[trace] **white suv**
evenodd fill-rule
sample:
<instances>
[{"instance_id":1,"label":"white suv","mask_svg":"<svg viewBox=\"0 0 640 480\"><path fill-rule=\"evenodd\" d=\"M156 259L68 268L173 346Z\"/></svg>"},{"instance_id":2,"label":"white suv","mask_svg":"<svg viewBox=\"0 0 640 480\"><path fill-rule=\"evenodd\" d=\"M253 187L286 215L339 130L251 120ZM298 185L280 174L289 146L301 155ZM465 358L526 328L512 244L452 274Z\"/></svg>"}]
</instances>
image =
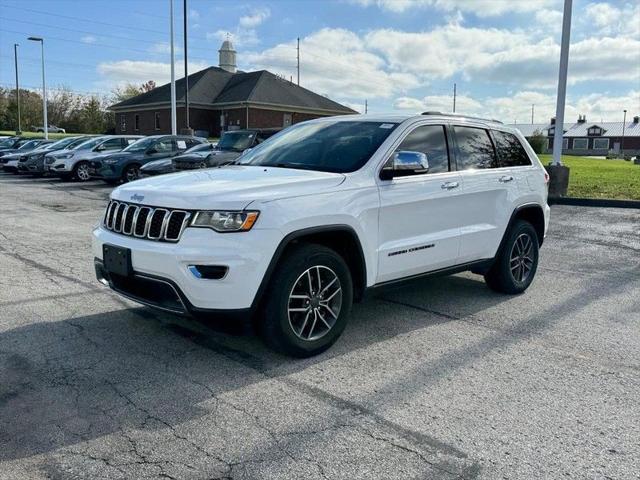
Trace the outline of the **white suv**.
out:
<instances>
[{"instance_id":1,"label":"white suv","mask_svg":"<svg viewBox=\"0 0 640 480\"><path fill-rule=\"evenodd\" d=\"M535 276L539 249L548 227L547 174L521 133L494 121L428 112L416 117L345 116L313 120L290 127L241 156L233 165L140 180L114 189L102 222L92 233L97 279L128 298L167 311L191 315L240 313L254 319L269 346L293 356L311 356L328 348L344 330L353 301L363 299L365 292L417 276L472 271L483 275L491 289L512 294L525 291Z\"/></svg>"}]
</instances>

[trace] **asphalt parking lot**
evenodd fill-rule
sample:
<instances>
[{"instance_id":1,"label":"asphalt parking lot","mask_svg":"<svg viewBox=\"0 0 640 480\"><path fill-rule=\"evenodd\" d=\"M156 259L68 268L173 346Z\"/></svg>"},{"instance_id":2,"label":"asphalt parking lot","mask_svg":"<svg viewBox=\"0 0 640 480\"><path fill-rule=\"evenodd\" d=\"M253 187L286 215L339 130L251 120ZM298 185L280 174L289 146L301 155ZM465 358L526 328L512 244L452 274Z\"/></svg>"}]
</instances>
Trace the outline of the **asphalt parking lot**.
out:
<instances>
[{"instance_id":1,"label":"asphalt parking lot","mask_svg":"<svg viewBox=\"0 0 640 480\"><path fill-rule=\"evenodd\" d=\"M0 174L0 478L337 479L640 478L640 210L553 207L551 231L542 250L538 275L528 293L514 298L493 293L472 273L414 282L356 306L342 339L324 355L302 361L281 357L267 350L255 336L225 333L120 299L95 281L89 245L91 227L101 216L110 188L97 182L81 184Z\"/></svg>"}]
</instances>

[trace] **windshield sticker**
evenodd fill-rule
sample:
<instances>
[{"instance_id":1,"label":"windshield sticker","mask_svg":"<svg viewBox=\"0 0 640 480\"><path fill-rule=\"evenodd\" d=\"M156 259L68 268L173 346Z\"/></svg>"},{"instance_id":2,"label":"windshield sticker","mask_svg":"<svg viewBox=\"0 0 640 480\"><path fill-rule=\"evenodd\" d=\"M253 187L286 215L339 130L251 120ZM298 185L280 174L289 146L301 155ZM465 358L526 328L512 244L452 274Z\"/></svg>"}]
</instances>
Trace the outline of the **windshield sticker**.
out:
<instances>
[{"instance_id":1,"label":"windshield sticker","mask_svg":"<svg viewBox=\"0 0 640 480\"><path fill-rule=\"evenodd\" d=\"M394 124L384 123L386 124L381 124L379 128L388 129L393 128Z\"/></svg>"},{"instance_id":2,"label":"windshield sticker","mask_svg":"<svg viewBox=\"0 0 640 480\"><path fill-rule=\"evenodd\" d=\"M186 147L186 142L183 140L178 140L177 143L178 148L181 149L185 149Z\"/></svg>"}]
</instances>

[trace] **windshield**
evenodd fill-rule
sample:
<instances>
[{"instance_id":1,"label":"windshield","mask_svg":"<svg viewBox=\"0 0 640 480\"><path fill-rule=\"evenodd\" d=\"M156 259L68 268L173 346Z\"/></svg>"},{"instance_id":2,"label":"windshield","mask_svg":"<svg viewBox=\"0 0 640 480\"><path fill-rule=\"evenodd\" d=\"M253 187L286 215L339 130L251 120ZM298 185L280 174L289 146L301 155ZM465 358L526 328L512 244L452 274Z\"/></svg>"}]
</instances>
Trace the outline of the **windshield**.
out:
<instances>
[{"instance_id":1,"label":"windshield","mask_svg":"<svg viewBox=\"0 0 640 480\"><path fill-rule=\"evenodd\" d=\"M14 143L15 143L15 139L10 138L8 139L0 140L0 148L9 148L13 147Z\"/></svg>"},{"instance_id":2,"label":"windshield","mask_svg":"<svg viewBox=\"0 0 640 480\"><path fill-rule=\"evenodd\" d=\"M58 150L66 148L69 148L70 145L75 144L80 140L76 137L68 137L63 139L62 139L52 143L47 144L41 149L52 150Z\"/></svg>"},{"instance_id":3,"label":"windshield","mask_svg":"<svg viewBox=\"0 0 640 480\"><path fill-rule=\"evenodd\" d=\"M192 153L205 151L213 149L213 145L209 143L203 143L194 146L184 152L183 154L187 154Z\"/></svg>"},{"instance_id":4,"label":"windshield","mask_svg":"<svg viewBox=\"0 0 640 480\"><path fill-rule=\"evenodd\" d=\"M241 152L248 148L250 148L253 142L256 132L248 132L226 132L218 143L217 148L221 150Z\"/></svg>"},{"instance_id":5,"label":"windshield","mask_svg":"<svg viewBox=\"0 0 640 480\"><path fill-rule=\"evenodd\" d=\"M75 150L88 150L94 147L103 141L104 139L100 137L98 137L89 140L85 139L76 145L70 146L66 148L72 149L71 148Z\"/></svg>"},{"instance_id":6,"label":"windshield","mask_svg":"<svg viewBox=\"0 0 640 480\"><path fill-rule=\"evenodd\" d=\"M396 127L396 123L369 122L363 121L334 121L304 123L291 127L272 137L237 160L235 164L305 169L341 173L353 172L362 167Z\"/></svg>"},{"instance_id":7,"label":"windshield","mask_svg":"<svg viewBox=\"0 0 640 480\"><path fill-rule=\"evenodd\" d=\"M36 147L37 145L41 143L41 141L39 140L32 140L21 143L20 148L19 146L18 150L23 150L32 149Z\"/></svg>"},{"instance_id":8,"label":"windshield","mask_svg":"<svg viewBox=\"0 0 640 480\"><path fill-rule=\"evenodd\" d=\"M135 142L124 149L123 152L138 152L145 151L155 143L158 138L148 137L147 138L143 138Z\"/></svg>"}]
</instances>

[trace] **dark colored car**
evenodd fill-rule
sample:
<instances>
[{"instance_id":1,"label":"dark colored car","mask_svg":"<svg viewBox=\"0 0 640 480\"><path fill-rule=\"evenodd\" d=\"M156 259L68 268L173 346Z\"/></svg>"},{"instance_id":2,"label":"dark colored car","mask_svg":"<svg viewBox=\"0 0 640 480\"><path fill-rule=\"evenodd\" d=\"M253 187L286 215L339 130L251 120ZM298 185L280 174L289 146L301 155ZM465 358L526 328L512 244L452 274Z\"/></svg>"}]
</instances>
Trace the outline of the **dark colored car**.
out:
<instances>
[{"instance_id":1,"label":"dark colored car","mask_svg":"<svg viewBox=\"0 0 640 480\"><path fill-rule=\"evenodd\" d=\"M92 177L100 178L109 183L128 182L140 178L140 168L150 162L162 159L171 158L198 144L204 143L205 139L189 136L156 135L143 138L134 143L120 152L112 154L90 162L90 173Z\"/></svg>"},{"instance_id":2,"label":"dark colored car","mask_svg":"<svg viewBox=\"0 0 640 480\"><path fill-rule=\"evenodd\" d=\"M0 140L0 157L5 155L14 153L20 148L26 144L30 142L35 142L41 139L30 139L19 137L10 137Z\"/></svg>"},{"instance_id":3,"label":"dark colored car","mask_svg":"<svg viewBox=\"0 0 640 480\"><path fill-rule=\"evenodd\" d=\"M279 131L280 130L266 130L250 129L248 130L238 130L225 132L215 148L210 151L207 155L202 154L187 155L187 152L179 157L173 158L173 164L176 171L206 168L228 164L234 161L246 150L254 147Z\"/></svg>"},{"instance_id":4,"label":"dark colored car","mask_svg":"<svg viewBox=\"0 0 640 480\"><path fill-rule=\"evenodd\" d=\"M8 162L3 162L3 159L6 158L13 157L17 155L19 156L35 149L43 143L45 139L22 139L14 143L15 147L10 149L0 150L0 164Z\"/></svg>"},{"instance_id":5,"label":"dark colored car","mask_svg":"<svg viewBox=\"0 0 640 480\"><path fill-rule=\"evenodd\" d=\"M24 150L17 149L15 153L7 154L0 158L0 163L2 163L3 170L15 173L19 173L20 160L27 159L30 154L46 148L55 142L55 140L50 140L38 139L36 144L24 144L25 146Z\"/></svg>"},{"instance_id":6,"label":"dark colored car","mask_svg":"<svg viewBox=\"0 0 640 480\"><path fill-rule=\"evenodd\" d=\"M44 164L44 159L45 155L51 152L74 147L92 137L89 136L79 136L77 137L68 137L55 141L48 141L49 143L45 144L26 154L20 156L18 167L19 173L30 173L37 176L41 176L45 173Z\"/></svg>"},{"instance_id":7,"label":"dark colored car","mask_svg":"<svg viewBox=\"0 0 640 480\"><path fill-rule=\"evenodd\" d=\"M164 174L171 173L175 171L174 163L181 160L179 159L198 157L202 162L206 161L206 157L211 154L214 150L217 144L205 142L205 143L199 144L172 158L158 160L148 163L142 167L140 171L142 177L159 175Z\"/></svg>"}]
</instances>

